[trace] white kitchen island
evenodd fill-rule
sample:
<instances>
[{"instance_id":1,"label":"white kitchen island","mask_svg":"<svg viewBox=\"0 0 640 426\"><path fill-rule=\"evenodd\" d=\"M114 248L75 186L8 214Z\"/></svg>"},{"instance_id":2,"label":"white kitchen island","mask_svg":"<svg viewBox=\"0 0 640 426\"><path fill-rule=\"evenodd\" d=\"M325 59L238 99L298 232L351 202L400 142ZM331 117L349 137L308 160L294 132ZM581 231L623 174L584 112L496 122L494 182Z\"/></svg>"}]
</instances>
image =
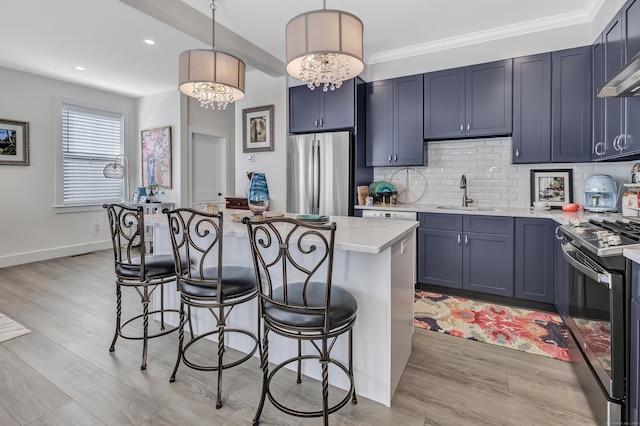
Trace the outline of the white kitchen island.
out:
<instances>
[{"instance_id":1,"label":"white kitchen island","mask_svg":"<svg viewBox=\"0 0 640 426\"><path fill-rule=\"evenodd\" d=\"M333 283L349 290L358 301L357 321L354 330L354 364L356 391L358 395L390 406L393 395L410 355L412 341L414 288L416 281L416 235L417 221L404 221L331 216L331 220L337 223L333 273ZM225 265L241 265L253 268L246 225L230 220L230 213L242 213L237 210L224 210L223 261ZM229 318L228 326L257 331L257 299L250 302L236 307ZM154 249L157 254L170 253L171 249L166 217L162 215L146 216L145 222L154 224ZM296 342L270 333L270 361L275 362L283 361L296 353ZM347 335L339 338L332 351L332 357L347 363ZM348 390L348 382L342 371L332 366L330 370L330 384ZM210 330L213 326L213 319L208 313L202 312L193 318L196 329ZM241 351L248 351L250 342L245 338L230 335L228 345ZM315 363L307 362L303 374L320 380L320 367ZM170 286L165 292L165 302L176 307L179 303L179 295ZM167 321L176 325L178 318L174 314ZM308 347L306 354L314 349Z\"/></svg>"}]
</instances>

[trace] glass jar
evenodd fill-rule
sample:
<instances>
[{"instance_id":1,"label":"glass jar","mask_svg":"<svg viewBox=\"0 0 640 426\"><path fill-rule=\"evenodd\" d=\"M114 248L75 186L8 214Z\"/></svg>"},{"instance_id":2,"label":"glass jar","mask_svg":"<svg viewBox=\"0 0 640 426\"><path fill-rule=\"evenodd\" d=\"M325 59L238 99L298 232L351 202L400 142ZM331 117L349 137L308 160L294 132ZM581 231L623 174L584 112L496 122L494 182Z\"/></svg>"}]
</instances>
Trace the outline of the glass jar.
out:
<instances>
[{"instance_id":1,"label":"glass jar","mask_svg":"<svg viewBox=\"0 0 640 426\"><path fill-rule=\"evenodd\" d=\"M253 173L249 187L248 202L249 209L256 215L262 215L269 207L269 193L265 173Z\"/></svg>"}]
</instances>

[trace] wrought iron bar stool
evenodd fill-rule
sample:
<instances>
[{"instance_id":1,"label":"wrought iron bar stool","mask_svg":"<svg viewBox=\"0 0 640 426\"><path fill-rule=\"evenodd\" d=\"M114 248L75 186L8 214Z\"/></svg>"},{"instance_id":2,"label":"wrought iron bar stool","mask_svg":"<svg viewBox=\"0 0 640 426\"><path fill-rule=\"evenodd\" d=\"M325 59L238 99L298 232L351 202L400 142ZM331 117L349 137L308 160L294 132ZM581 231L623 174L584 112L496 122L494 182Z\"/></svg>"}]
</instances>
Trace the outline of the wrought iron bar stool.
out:
<instances>
[{"instance_id":1,"label":"wrought iron bar stool","mask_svg":"<svg viewBox=\"0 0 640 426\"><path fill-rule=\"evenodd\" d=\"M263 336L259 332L263 383L260 400L253 424L258 425L266 397L280 410L291 415L301 417L323 417L324 424L328 426L328 416L346 405L349 400L357 404L353 370L353 327L356 321L357 301L349 291L332 283L332 271L336 224L313 224L290 218L273 218L255 222L246 217L242 222L247 224L259 294L259 315L262 320ZM270 387L275 374L282 368L292 363L297 362L297 383L301 383L302 361L312 360L321 363L322 409L305 411L288 407L274 397ZM297 340L297 355L288 359L277 365L269 372L269 332L288 338ZM338 366L348 377L350 386L346 396L333 406L329 406L328 364ZM331 351L338 337L348 332L348 366L331 356ZM303 354L302 344L305 340L316 351L312 354Z\"/></svg>"},{"instance_id":2,"label":"wrought iron bar stool","mask_svg":"<svg viewBox=\"0 0 640 426\"><path fill-rule=\"evenodd\" d=\"M114 352L118 337L134 340L142 340L143 346L141 370L146 370L147 363L148 339L162 336L177 330L177 327L165 328L164 317L165 313L170 312L178 313L178 309L164 309L164 296L161 288L166 284L175 281L174 255L154 255L147 253L145 239L144 209L142 205L110 204L104 204L108 218L114 254L116 283L116 327L114 336L109 351ZM122 317L122 288L130 288L135 290L141 298L142 310L141 314L130 317L123 322ZM160 330L149 332L149 321L150 315L160 314ZM159 310L148 311L152 296L157 290L160 298ZM135 331L133 325L140 322L136 320L142 320L142 333Z\"/></svg>"},{"instance_id":3,"label":"wrought iron bar stool","mask_svg":"<svg viewBox=\"0 0 640 426\"><path fill-rule=\"evenodd\" d=\"M233 307L257 297L257 288L254 269L240 266L223 265L223 213L208 213L193 209L183 208L170 211L164 210L168 217L172 245L175 258L185 257L188 261L175 270L180 296L180 324L178 358L169 382L174 382L179 365L183 363L191 368L202 371L217 371L217 391L216 408L222 408L221 388L222 384L222 371L240 364L251 358L258 348L258 340L255 334L243 329L227 327L227 321ZM217 335L217 362L213 365L204 365L188 358L188 350L198 342L212 335ZM225 339L228 333L239 333L249 337L253 349L236 361L225 361ZM195 308L208 310L217 322L215 328L195 335L192 320L192 312ZM184 327L189 324L190 340L184 344Z\"/></svg>"}]
</instances>

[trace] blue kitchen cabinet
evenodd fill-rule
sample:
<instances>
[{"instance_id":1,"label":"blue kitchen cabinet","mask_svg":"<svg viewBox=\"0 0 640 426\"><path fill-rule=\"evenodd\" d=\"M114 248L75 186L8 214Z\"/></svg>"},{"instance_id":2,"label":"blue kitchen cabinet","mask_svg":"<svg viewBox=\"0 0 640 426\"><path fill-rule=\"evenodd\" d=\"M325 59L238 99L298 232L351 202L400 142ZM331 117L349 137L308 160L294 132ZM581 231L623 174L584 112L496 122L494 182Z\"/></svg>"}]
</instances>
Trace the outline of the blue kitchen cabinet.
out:
<instances>
[{"instance_id":1,"label":"blue kitchen cabinet","mask_svg":"<svg viewBox=\"0 0 640 426\"><path fill-rule=\"evenodd\" d=\"M602 34L600 34L592 46L592 124L592 141L591 160L599 160L603 158L605 151L604 121L605 107L604 99L597 97L598 90L605 84L604 61L604 46Z\"/></svg>"},{"instance_id":2,"label":"blue kitchen cabinet","mask_svg":"<svg viewBox=\"0 0 640 426\"><path fill-rule=\"evenodd\" d=\"M515 221L515 297L528 300L550 303L554 303L555 253L555 238L554 234L555 222L549 219L523 218L518 217Z\"/></svg>"},{"instance_id":3,"label":"blue kitchen cabinet","mask_svg":"<svg viewBox=\"0 0 640 426\"><path fill-rule=\"evenodd\" d=\"M512 133L512 83L513 61L506 60L425 74L424 95L424 140L459 139L473 137L508 135Z\"/></svg>"},{"instance_id":4,"label":"blue kitchen cabinet","mask_svg":"<svg viewBox=\"0 0 640 426\"><path fill-rule=\"evenodd\" d=\"M418 232L418 282L499 295L513 296L513 218L506 217L424 213L419 214L420 226Z\"/></svg>"},{"instance_id":5,"label":"blue kitchen cabinet","mask_svg":"<svg viewBox=\"0 0 640 426\"><path fill-rule=\"evenodd\" d=\"M576 48L553 52L552 57L552 96L551 111L552 115L551 138L551 162L557 163L576 162L588 162L591 157L591 114L592 94L591 46Z\"/></svg>"},{"instance_id":6,"label":"blue kitchen cabinet","mask_svg":"<svg viewBox=\"0 0 640 426\"><path fill-rule=\"evenodd\" d=\"M629 399L628 403L629 407L629 414L628 425L635 425L640 424L640 332L640 264L632 262L632 283L630 307L630 339L629 358L630 362L629 373Z\"/></svg>"},{"instance_id":7,"label":"blue kitchen cabinet","mask_svg":"<svg viewBox=\"0 0 640 426\"><path fill-rule=\"evenodd\" d=\"M311 90L305 85L289 88L289 133L306 133L322 131L351 130L355 129L356 103L356 90L355 79L345 80L339 89L323 91L321 87Z\"/></svg>"},{"instance_id":8,"label":"blue kitchen cabinet","mask_svg":"<svg viewBox=\"0 0 640 426\"><path fill-rule=\"evenodd\" d=\"M512 163L548 163L587 162L591 158L591 47L587 46L514 59L513 124Z\"/></svg>"},{"instance_id":9,"label":"blue kitchen cabinet","mask_svg":"<svg viewBox=\"0 0 640 426\"><path fill-rule=\"evenodd\" d=\"M366 166L420 166L425 164L424 143L422 134L423 124L423 75L410 76L367 83L366 90Z\"/></svg>"},{"instance_id":10,"label":"blue kitchen cabinet","mask_svg":"<svg viewBox=\"0 0 640 426\"><path fill-rule=\"evenodd\" d=\"M625 44L625 63L632 59L636 54L640 53L640 0L629 0L622 9L621 13ZM625 99L626 105L626 127L624 136L621 143L621 148L624 155L635 155L640 153L640 97L630 97Z\"/></svg>"},{"instance_id":11,"label":"blue kitchen cabinet","mask_svg":"<svg viewBox=\"0 0 640 426\"><path fill-rule=\"evenodd\" d=\"M551 71L552 58L550 52L538 55L515 58L513 76L513 127L512 150L512 163L547 163L551 161Z\"/></svg>"}]
</instances>

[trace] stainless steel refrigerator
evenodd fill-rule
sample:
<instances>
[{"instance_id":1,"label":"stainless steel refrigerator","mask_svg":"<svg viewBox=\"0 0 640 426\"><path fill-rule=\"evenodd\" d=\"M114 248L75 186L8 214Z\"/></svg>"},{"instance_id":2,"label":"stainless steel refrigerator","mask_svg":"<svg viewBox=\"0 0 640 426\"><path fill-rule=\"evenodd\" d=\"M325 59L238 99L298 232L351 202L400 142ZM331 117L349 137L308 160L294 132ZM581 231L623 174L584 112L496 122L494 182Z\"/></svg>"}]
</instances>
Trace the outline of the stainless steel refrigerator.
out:
<instances>
[{"instance_id":1,"label":"stainless steel refrigerator","mask_svg":"<svg viewBox=\"0 0 640 426\"><path fill-rule=\"evenodd\" d=\"M323 133L296 135L289 136L287 143L287 211L292 213L348 216L353 213L355 187L354 182L354 135L349 132L328 132Z\"/></svg>"}]
</instances>

